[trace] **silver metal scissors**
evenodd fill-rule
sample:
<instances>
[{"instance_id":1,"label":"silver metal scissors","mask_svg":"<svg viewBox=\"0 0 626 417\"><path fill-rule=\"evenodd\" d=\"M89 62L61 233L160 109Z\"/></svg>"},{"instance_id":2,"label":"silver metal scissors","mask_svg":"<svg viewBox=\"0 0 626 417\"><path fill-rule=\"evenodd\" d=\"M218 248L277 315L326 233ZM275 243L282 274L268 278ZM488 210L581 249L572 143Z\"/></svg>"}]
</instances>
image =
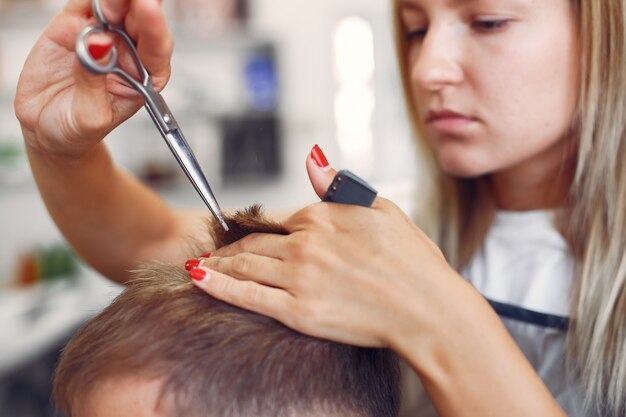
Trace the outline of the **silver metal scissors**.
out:
<instances>
[{"instance_id":1,"label":"silver metal scissors","mask_svg":"<svg viewBox=\"0 0 626 417\"><path fill-rule=\"evenodd\" d=\"M154 88L152 84L152 78L141 61L134 43L123 27L110 24L106 19L102 11L99 0L92 0L93 13L100 24L85 28L79 35L76 42L76 53L82 65L94 73L103 74L116 74L124 80L137 91L142 94L145 100L145 107L153 120L159 131L185 173L212 213L224 229L229 230L218 203L195 157L173 115L161 95ZM108 62L104 64L97 62L90 54L87 45L87 37L98 33L113 33L122 39L129 51L141 79L137 80L118 65L116 45L112 48Z\"/></svg>"}]
</instances>

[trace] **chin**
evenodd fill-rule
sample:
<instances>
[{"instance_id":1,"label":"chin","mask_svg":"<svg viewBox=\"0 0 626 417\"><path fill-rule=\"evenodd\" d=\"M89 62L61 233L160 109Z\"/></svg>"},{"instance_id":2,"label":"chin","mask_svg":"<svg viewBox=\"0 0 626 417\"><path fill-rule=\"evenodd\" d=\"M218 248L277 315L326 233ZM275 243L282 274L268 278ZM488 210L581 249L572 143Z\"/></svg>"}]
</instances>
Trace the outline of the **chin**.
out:
<instances>
[{"instance_id":1,"label":"chin","mask_svg":"<svg viewBox=\"0 0 626 417\"><path fill-rule=\"evenodd\" d=\"M465 138L440 137L432 141L433 147L440 169L445 173L453 177L466 178L473 178L481 176L493 171L494 166L494 154L476 139Z\"/></svg>"},{"instance_id":2,"label":"chin","mask_svg":"<svg viewBox=\"0 0 626 417\"><path fill-rule=\"evenodd\" d=\"M451 176L465 179L476 178L487 174L492 171L484 166L486 165L466 157L458 157L452 158L445 155L440 155L438 159L439 165L442 171Z\"/></svg>"}]
</instances>

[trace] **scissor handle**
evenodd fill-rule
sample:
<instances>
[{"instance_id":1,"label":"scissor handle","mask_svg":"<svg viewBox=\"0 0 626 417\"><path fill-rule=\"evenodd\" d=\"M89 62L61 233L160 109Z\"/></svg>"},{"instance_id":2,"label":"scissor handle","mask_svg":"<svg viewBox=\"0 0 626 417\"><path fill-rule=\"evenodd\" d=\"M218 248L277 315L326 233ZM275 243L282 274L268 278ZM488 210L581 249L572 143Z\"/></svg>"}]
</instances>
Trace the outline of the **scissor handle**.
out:
<instances>
[{"instance_id":1,"label":"scissor handle","mask_svg":"<svg viewBox=\"0 0 626 417\"><path fill-rule=\"evenodd\" d=\"M141 61L135 45L133 41L126 32L122 29L114 27L106 23L101 23L100 25L90 26L82 30L78 36L76 42L76 52L82 65L94 73L103 74L115 73L121 76L132 85L136 90L142 90L136 86L139 85L145 87L151 86L151 78L147 70ZM87 44L88 38L92 35L99 33L112 33L121 38L126 45L130 52L131 56L140 77L140 81L132 77L118 65L118 59L117 47L113 45L107 64L103 64L95 60L91 55L88 49Z\"/></svg>"},{"instance_id":2,"label":"scissor handle","mask_svg":"<svg viewBox=\"0 0 626 417\"><path fill-rule=\"evenodd\" d=\"M93 13L96 18L101 24L105 26L109 26L109 24L106 19L102 10L99 0L92 0L92 9Z\"/></svg>"},{"instance_id":3,"label":"scissor handle","mask_svg":"<svg viewBox=\"0 0 626 417\"><path fill-rule=\"evenodd\" d=\"M113 72L117 66L117 49L115 45L112 47L108 61L106 64L100 63L93 58L87 47L87 39L92 35L98 33L104 33L109 32L107 28L101 25L96 26L90 26L83 29L77 38L76 45L76 53L82 65L89 70L98 74L108 74Z\"/></svg>"}]
</instances>

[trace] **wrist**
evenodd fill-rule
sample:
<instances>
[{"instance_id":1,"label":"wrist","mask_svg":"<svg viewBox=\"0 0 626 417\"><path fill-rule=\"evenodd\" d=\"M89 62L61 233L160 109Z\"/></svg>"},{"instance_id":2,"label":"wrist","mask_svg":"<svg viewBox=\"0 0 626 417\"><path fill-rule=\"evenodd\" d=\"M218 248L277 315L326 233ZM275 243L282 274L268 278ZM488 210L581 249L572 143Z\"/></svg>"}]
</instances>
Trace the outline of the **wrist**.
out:
<instances>
[{"instance_id":1,"label":"wrist","mask_svg":"<svg viewBox=\"0 0 626 417\"><path fill-rule=\"evenodd\" d=\"M393 335L388 345L407 361L423 379L431 379L436 380L452 371L450 358L454 358L467 349L475 342L476 330L495 324L501 326L499 318L486 301L469 283L448 265L435 279L436 284L433 291L427 294L428 300L424 299L425 295L416 295L416 300L410 304L408 312L404 312L408 319L403 327Z\"/></svg>"},{"instance_id":2,"label":"wrist","mask_svg":"<svg viewBox=\"0 0 626 417\"><path fill-rule=\"evenodd\" d=\"M35 162L52 166L66 167L70 167L74 168L80 165L91 165L95 159L109 159L108 151L103 142L99 142L89 148L82 150L76 149L71 152L64 152L63 150L50 145L49 141L42 139L32 131L23 131L26 152L32 164Z\"/></svg>"},{"instance_id":3,"label":"wrist","mask_svg":"<svg viewBox=\"0 0 626 417\"><path fill-rule=\"evenodd\" d=\"M103 142L104 137L99 134L80 136L62 134L65 130L60 126L53 135L46 135L45 131L30 129L22 122L21 128L26 150L29 156L52 162L67 163L73 163L103 153L108 153Z\"/></svg>"},{"instance_id":4,"label":"wrist","mask_svg":"<svg viewBox=\"0 0 626 417\"><path fill-rule=\"evenodd\" d=\"M439 415L448 416L478 415L483 416L525 416L529 415L564 416L555 400L509 334L498 316L484 298L466 281L457 275L458 279L449 281L445 286L445 297L429 303L431 312L425 326L416 331L401 332L390 347L406 360L418 374ZM425 315L423 311L416 310L416 314Z\"/></svg>"}]
</instances>

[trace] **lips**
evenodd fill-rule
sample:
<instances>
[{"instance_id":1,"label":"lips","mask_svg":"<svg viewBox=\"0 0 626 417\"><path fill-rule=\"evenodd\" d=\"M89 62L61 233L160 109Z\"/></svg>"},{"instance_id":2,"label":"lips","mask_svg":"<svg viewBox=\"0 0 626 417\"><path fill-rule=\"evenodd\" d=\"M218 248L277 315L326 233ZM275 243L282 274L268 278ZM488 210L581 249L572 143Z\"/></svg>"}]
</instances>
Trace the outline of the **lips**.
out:
<instances>
[{"instance_id":1,"label":"lips","mask_svg":"<svg viewBox=\"0 0 626 417\"><path fill-rule=\"evenodd\" d=\"M476 118L454 111L446 109L441 110L432 110L428 112L426 119L428 126L434 130L441 133L462 133L465 129L476 121Z\"/></svg>"},{"instance_id":2,"label":"lips","mask_svg":"<svg viewBox=\"0 0 626 417\"><path fill-rule=\"evenodd\" d=\"M469 116L450 110L443 109L445 110L436 111L432 110L428 112L427 119L428 123L439 120L444 119L462 119L473 120L473 118Z\"/></svg>"}]
</instances>

